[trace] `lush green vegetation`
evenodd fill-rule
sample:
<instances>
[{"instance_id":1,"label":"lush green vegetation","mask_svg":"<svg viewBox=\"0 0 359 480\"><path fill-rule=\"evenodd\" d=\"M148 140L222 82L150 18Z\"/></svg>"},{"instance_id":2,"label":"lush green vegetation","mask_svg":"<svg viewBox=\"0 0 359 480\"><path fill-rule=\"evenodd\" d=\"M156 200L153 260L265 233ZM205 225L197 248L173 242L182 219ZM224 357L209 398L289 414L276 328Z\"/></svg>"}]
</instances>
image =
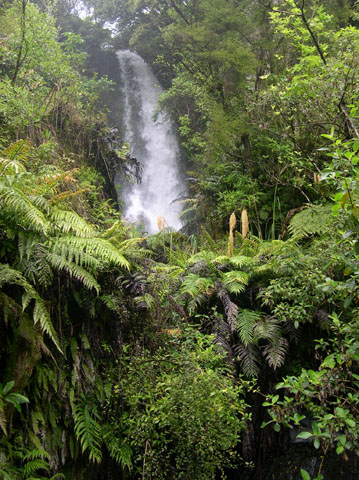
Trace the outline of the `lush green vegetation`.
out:
<instances>
[{"instance_id":1,"label":"lush green vegetation","mask_svg":"<svg viewBox=\"0 0 359 480\"><path fill-rule=\"evenodd\" d=\"M110 478L134 480L244 478L289 478L272 471L267 460L290 448L290 434L304 441L317 463L310 475L298 456L297 471L303 478L341 478L327 463L332 457L345 473L357 465L359 430L359 289L358 282L359 182L358 11L356 2L347 0L218 0L170 1L86 0L93 16L82 20L71 11L74 3L15 0L1 3L0 20L0 477L4 480ZM167 108L177 123L183 154L188 164L190 196L184 203L184 232L163 231L145 238L122 221L111 183L116 165L127 173L124 153L109 151L103 139L109 131L104 102L113 82L95 73L97 57L111 46L135 49L151 64L165 88L159 108ZM117 27L112 38L105 22Z\"/></svg>"}]
</instances>

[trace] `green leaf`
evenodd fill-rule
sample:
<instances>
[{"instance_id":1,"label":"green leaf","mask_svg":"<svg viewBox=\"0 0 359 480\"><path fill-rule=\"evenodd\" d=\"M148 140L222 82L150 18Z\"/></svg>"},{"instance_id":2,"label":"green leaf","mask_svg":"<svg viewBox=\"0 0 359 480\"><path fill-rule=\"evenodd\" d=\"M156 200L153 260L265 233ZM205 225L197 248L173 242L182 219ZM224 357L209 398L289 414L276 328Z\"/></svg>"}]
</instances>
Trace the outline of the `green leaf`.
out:
<instances>
[{"instance_id":1,"label":"green leaf","mask_svg":"<svg viewBox=\"0 0 359 480\"><path fill-rule=\"evenodd\" d=\"M345 419L345 421L349 427L350 426L352 428L354 428L356 425L355 421L351 419L347 419L349 418Z\"/></svg>"},{"instance_id":2,"label":"green leaf","mask_svg":"<svg viewBox=\"0 0 359 480\"><path fill-rule=\"evenodd\" d=\"M322 369L323 368L327 367L331 369L335 367L336 362L335 361L334 355L329 355L329 356L325 358L321 365Z\"/></svg>"},{"instance_id":3,"label":"green leaf","mask_svg":"<svg viewBox=\"0 0 359 480\"><path fill-rule=\"evenodd\" d=\"M336 449L336 453L339 455L340 454L344 451L344 447L342 445L338 445Z\"/></svg>"},{"instance_id":4,"label":"green leaf","mask_svg":"<svg viewBox=\"0 0 359 480\"><path fill-rule=\"evenodd\" d=\"M14 381L10 381L8 382L7 382L5 386L3 388L2 394L5 396L13 387L15 383Z\"/></svg>"},{"instance_id":5,"label":"green leaf","mask_svg":"<svg viewBox=\"0 0 359 480\"><path fill-rule=\"evenodd\" d=\"M298 434L296 438L305 439L307 439L313 436L313 434L309 432L305 431L303 431Z\"/></svg>"},{"instance_id":6,"label":"green leaf","mask_svg":"<svg viewBox=\"0 0 359 480\"><path fill-rule=\"evenodd\" d=\"M303 480L310 480L310 476L308 472L306 470L302 469L300 470Z\"/></svg>"}]
</instances>

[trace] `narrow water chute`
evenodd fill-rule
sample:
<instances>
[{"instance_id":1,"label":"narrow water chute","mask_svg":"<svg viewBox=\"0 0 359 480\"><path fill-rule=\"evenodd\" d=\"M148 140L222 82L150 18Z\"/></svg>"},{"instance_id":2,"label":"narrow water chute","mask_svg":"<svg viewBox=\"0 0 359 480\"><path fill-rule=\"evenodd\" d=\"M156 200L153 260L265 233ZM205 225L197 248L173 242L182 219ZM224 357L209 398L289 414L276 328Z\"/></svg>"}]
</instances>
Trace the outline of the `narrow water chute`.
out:
<instances>
[{"instance_id":1,"label":"narrow water chute","mask_svg":"<svg viewBox=\"0 0 359 480\"><path fill-rule=\"evenodd\" d=\"M175 200L183 194L184 188L179 169L180 155L178 144L172 123L164 114L160 114L154 119L159 97L161 93L161 89L150 68L139 55L127 50L117 52L120 67L121 79L121 91L123 106L123 140L130 144L131 156L136 157L143 165L142 182L131 186L125 197L125 217L132 222L143 224L149 233L157 232L157 217L163 217L167 225L177 230L181 228L180 209Z\"/></svg>"}]
</instances>

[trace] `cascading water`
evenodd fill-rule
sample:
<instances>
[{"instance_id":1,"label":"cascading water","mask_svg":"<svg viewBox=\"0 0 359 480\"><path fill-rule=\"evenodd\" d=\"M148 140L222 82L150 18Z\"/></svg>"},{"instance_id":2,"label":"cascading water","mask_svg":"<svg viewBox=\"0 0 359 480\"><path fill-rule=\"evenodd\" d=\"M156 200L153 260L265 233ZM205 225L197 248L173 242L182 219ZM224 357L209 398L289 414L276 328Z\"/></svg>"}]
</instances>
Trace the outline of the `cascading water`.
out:
<instances>
[{"instance_id":1,"label":"cascading water","mask_svg":"<svg viewBox=\"0 0 359 480\"><path fill-rule=\"evenodd\" d=\"M183 225L179 216L179 209L172 202L182 194L184 189L179 170L179 148L171 121L162 114L158 115L157 120L153 119L161 89L158 85L155 77L148 66L140 56L128 50L117 52L120 68L122 88L122 100L124 104L123 123L124 141L129 143L131 156L136 157L143 165L142 182L133 186L125 199L125 215L130 221L143 224L149 233L158 232L157 219L160 215L165 218L167 224L177 230Z\"/></svg>"}]
</instances>

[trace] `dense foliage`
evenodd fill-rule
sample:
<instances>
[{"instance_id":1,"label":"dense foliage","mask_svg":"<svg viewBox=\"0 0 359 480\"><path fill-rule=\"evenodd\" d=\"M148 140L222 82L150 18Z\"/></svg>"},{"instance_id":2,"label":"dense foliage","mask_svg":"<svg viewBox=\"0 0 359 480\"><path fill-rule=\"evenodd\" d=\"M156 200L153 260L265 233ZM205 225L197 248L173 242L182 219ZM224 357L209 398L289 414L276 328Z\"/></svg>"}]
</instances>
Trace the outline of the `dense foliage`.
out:
<instances>
[{"instance_id":1,"label":"dense foliage","mask_svg":"<svg viewBox=\"0 0 359 480\"><path fill-rule=\"evenodd\" d=\"M168 1L86 0L91 15L82 21L72 10L78 2L56 2L3 1L0 12L0 397L0 478L6 480L107 478L130 479L303 478L339 478L357 467L359 428L358 234L359 202L358 14L356 2L345 0L220 0ZM125 152L109 150L104 139L109 130L103 104L114 83L95 73L96 58L111 45L136 50L152 65L166 89L159 104L174 116L189 171L190 196L183 201L186 227L182 233L163 229L156 235L141 237L137 227L125 223L111 194L115 165L128 175ZM297 451L296 476L274 471L267 461L288 451L300 440L317 460L310 474ZM341 473L333 472L330 461L334 457ZM113 37L104 27L112 23Z\"/></svg>"}]
</instances>

